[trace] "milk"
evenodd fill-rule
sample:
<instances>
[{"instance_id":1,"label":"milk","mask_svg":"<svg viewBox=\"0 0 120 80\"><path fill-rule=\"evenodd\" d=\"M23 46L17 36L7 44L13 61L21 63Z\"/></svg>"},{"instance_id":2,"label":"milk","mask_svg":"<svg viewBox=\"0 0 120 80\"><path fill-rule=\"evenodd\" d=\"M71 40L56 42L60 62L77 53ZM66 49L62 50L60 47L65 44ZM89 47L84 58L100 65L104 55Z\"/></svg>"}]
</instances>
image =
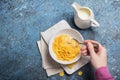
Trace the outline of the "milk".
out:
<instances>
[{"instance_id":1,"label":"milk","mask_svg":"<svg viewBox=\"0 0 120 80\"><path fill-rule=\"evenodd\" d=\"M78 15L81 19L85 20L89 19L90 13L87 9L82 8L78 10Z\"/></svg>"}]
</instances>

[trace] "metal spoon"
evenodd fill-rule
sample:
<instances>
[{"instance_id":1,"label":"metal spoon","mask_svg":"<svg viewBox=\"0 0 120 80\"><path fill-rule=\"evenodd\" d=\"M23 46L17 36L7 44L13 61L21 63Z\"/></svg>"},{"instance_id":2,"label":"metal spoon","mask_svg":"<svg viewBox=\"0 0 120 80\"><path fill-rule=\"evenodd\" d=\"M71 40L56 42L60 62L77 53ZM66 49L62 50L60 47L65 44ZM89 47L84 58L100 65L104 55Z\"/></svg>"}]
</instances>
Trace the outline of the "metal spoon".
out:
<instances>
[{"instance_id":1,"label":"metal spoon","mask_svg":"<svg viewBox=\"0 0 120 80\"><path fill-rule=\"evenodd\" d=\"M73 38L72 39L74 40L78 43L86 46L86 44L84 43L79 42L79 41ZM98 48L100 46L96 43L92 43L94 47L94 48Z\"/></svg>"}]
</instances>

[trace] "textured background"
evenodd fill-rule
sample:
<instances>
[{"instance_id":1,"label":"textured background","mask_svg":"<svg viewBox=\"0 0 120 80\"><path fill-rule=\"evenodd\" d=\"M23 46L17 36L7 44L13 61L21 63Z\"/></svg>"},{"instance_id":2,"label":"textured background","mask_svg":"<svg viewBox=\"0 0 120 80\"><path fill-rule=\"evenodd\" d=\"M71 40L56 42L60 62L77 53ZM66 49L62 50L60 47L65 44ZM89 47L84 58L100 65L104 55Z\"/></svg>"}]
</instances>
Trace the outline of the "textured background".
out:
<instances>
[{"instance_id":1,"label":"textured background","mask_svg":"<svg viewBox=\"0 0 120 80\"><path fill-rule=\"evenodd\" d=\"M76 29L81 32L81 33L85 39L92 39L96 40L100 42L107 48L108 52L108 62L109 70L116 80L120 80L120 24L120 0L0 0L0 80L79 80L94 80L94 77L92 68L90 64L90 63L85 66L81 69L79 69L83 71L83 76L77 76L77 73L75 73L69 76L70 75L65 74L65 76L61 77L57 75L52 76L48 78L41 64L41 58L36 42L40 39L40 35L39 33L47 29L51 26L63 19L64 19L69 23L71 27ZM74 24L73 20L74 10L71 6L71 5L74 1L77 2L82 5L90 7L93 11L94 11L96 20L100 23L100 27L98 28L90 28L86 30L81 30L77 28Z\"/></svg>"}]
</instances>

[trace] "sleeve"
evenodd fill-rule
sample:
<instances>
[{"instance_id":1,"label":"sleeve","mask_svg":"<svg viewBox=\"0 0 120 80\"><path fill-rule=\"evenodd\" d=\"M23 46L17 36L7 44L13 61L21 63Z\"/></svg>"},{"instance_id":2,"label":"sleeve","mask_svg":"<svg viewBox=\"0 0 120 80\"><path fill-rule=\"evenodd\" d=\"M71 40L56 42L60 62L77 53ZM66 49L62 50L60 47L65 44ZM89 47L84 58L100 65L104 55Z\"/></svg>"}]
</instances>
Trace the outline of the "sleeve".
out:
<instances>
[{"instance_id":1,"label":"sleeve","mask_svg":"<svg viewBox=\"0 0 120 80\"><path fill-rule=\"evenodd\" d=\"M95 72L95 80L114 80L114 79L109 72L108 67L100 67L102 68L98 68Z\"/></svg>"}]
</instances>

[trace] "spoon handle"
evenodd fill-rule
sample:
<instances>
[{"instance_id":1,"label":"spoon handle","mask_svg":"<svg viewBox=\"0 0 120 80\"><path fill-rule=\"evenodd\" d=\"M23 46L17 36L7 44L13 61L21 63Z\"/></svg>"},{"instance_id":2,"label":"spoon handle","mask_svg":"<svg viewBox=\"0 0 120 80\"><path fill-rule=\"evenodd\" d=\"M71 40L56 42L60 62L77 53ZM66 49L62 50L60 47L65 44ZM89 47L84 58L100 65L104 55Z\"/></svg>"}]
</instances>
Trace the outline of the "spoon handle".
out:
<instances>
[{"instance_id":1,"label":"spoon handle","mask_svg":"<svg viewBox=\"0 0 120 80\"><path fill-rule=\"evenodd\" d=\"M100 46L96 43L92 43L94 48L98 48ZM82 43L77 40L73 38L73 40L77 41L78 43L86 46L86 44L84 43Z\"/></svg>"},{"instance_id":2,"label":"spoon handle","mask_svg":"<svg viewBox=\"0 0 120 80\"><path fill-rule=\"evenodd\" d=\"M94 48L98 48L100 46L96 43L92 43ZM81 44L87 46L85 45L87 44L83 43L78 42Z\"/></svg>"}]
</instances>

